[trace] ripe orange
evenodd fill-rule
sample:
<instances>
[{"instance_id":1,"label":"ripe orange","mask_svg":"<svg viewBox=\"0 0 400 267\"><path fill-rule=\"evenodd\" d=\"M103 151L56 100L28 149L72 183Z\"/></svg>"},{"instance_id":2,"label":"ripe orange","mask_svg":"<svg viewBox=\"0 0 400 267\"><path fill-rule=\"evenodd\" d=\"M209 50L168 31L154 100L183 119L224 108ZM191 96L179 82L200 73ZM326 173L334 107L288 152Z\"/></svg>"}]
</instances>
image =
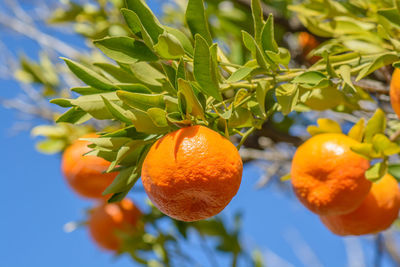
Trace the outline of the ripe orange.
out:
<instances>
[{"instance_id":1,"label":"ripe orange","mask_svg":"<svg viewBox=\"0 0 400 267\"><path fill-rule=\"evenodd\" d=\"M333 215L344 214L352 211L358 207L364 199L370 190L371 184L365 177L365 172L370 166L369 161L351 151L349 148L358 142L343 134L330 133L328 134L320 134L312 137L298 148L293 158L291 171L292 183L294 191L301 202L309 209L315 213L321 215Z\"/></svg>"},{"instance_id":2,"label":"ripe orange","mask_svg":"<svg viewBox=\"0 0 400 267\"><path fill-rule=\"evenodd\" d=\"M117 251L120 249L122 242L121 238L117 234L118 231L128 234L136 231L138 226L138 222L142 214L132 201L128 199L123 199L121 202L108 204L109 203L103 203L91 210L88 222L88 226L89 232L94 241L102 248L108 250Z\"/></svg>"},{"instance_id":3,"label":"ripe orange","mask_svg":"<svg viewBox=\"0 0 400 267\"><path fill-rule=\"evenodd\" d=\"M396 68L393 73L390 86L390 98L392 107L395 112L400 119L400 69L398 69Z\"/></svg>"},{"instance_id":4,"label":"ripe orange","mask_svg":"<svg viewBox=\"0 0 400 267\"><path fill-rule=\"evenodd\" d=\"M335 234L343 236L350 235L360 235L377 233L386 229L394 222L398 215L400 207L400 192L397 181L390 174L386 174L379 182L373 184L370 192L359 207L351 213L335 216L321 216L320 218L327 228L331 230Z\"/></svg>"},{"instance_id":5,"label":"ripe orange","mask_svg":"<svg viewBox=\"0 0 400 267\"><path fill-rule=\"evenodd\" d=\"M156 142L151 148L143 163L142 172L142 182L149 197L155 206L159 208L162 212L175 219L183 221L195 221L205 219L215 215L222 211L236 194L240 186L243 166L240 156L235 146L227 139L216 132L203 126L190 126L168 134Z\"/></svg>"},{"instance_id":6,"label":"ripe orange","mask_svg":"<svg viewBox=\"0 0 400 267\"><path fill-rule=\"evenodd\" d=\"M319 56L314 56L310 58L308 58L308 54L314 49L319 46L319 41L312 35L306 32L300 32L298 36L298 39L300 47L302 51L302 55L304 59L305 59L311 64L313 64L317 62L320 58Z\"/></svg>"},{"instance_id":7,"label":"ripe orange","mask_svg":"<svg viewBox=\"0 0 400 267\"><path fill-rule=\"evenodd\" d=\"M91 143L87 141L78 140L64 151L62 158L62 171L65 178L68 183L75 192L84 197L91 198L103 198L102 193L112 182L117 175L117 173L102 173L107 170L110 164L111 163L99 157L93 156L82 156L91 150L87 146ZM82 138L94 138L98 136L95 133L82 136Z\"/></svg>"}]
</instances>

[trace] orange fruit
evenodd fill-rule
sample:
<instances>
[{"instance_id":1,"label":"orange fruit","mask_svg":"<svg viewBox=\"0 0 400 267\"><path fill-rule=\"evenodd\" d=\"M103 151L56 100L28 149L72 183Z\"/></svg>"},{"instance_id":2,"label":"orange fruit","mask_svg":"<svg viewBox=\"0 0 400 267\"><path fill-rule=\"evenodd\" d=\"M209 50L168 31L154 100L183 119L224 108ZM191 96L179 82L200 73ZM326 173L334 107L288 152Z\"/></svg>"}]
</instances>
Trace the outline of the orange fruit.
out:
<instances>
[{"instance_id":1,"label":"orange fruit","mask_svg":"<svg viewBox=\"0 0 400 267\"><path fill-rule=\"evenodd\" d=\"M400 119L400 69L398 69L396 68L393 73L390 86L390 98L392 107L395 112Z\"/></svg>"},{"instance_id":2,"label":"orange fruit","mask_svg":"<svg viewBox=\"0 0 400 267\"><path fill-rule=\"evenodd\" d=\"M400 192L397 181L390 174L386 174L379 182L373 184L370 192L358 208L352 212L347 214L334 216L321 216L320 218L324 225L335 234L343 236L352 235L361 235L377 233L386 229L391 226L391 225L398 216L400 205Z\"/></svg>"},{"instance_id":3,"label":"orange fruit","mask_svg":"<svg viewBox=\"0 0 400 267\"><path fill-rule=\"evenodd\" d=\"M320 215L333 215L344 214L352 211L358 207L367 195L372 183L365 178L365 172L370 165L368 160L351 151L350 147L358 143L358 142L343 134L329 133L313 136L298 148L293 158L291 170L291 180L294 191L300 201L309 209L313 212Z\"/></svg>"},{"instance_id":4,"label":"orange fruit","mask_svg":"<svg viewBox=\"0 0 400 267\"><path fill-rule=\"evenodd\" d=\"M182 128L165 136L157 141L150 149L144 161L142 169L142 182L147 194L155 206L161 211L172 218L183 221L195 221L205 219L215 215L222 211L236 194L240 186L243 166L241 158L235 146L227 139L216 132L203 126L192 126L190 127Z\"/></svg>"},{"instance_id":5,"label":"orange fruit","mask_svg":"<svg viewBox=\"0 0 400 267\"><path fill-rule=\"evenodd\" d=\"M96 156L82 156L91 150L88 146L91 142L80 140L78 140L64 151L62 158L62 172L67 182L74 191L83 197L92 198L103 198L102 193L112 182L117 175L117 173L102 173L108 169L110 162ZM83 135L82 138L95 138L99 135L93 134Z\"/></svg>"},{"instance_id":6,"label":"orange fruit","mask_svg":"<svg viewBox=\"0 0 400 267\"><path fill-rule=\"evenodd\" d=\"M117 251L121 248L122 240L118 235L118 231L127 234L134 233L138 228L138 222L142 214L132 201L128 199L124 199L118 203L102 203L90 211L88 222L88 227L90 235L96 244L100 247L107 250Z\"/></svg>"},{"instance_id":7,"label":"orange fruit","mask_svg":"<svg viewBox=\"0 0 400 267\"><path fill-rule=\"evenodd\" d=\"M302 55L304 59L305 59L311 64L313 64L317 62L321 57L317 56L314 56L310 58L309 59L308 55L312 50L318 47L320 43L319 42L315 37L307 32L300 32L298 36L298 39L300 47L302 51Z\"/></svg>"}]
</instances>

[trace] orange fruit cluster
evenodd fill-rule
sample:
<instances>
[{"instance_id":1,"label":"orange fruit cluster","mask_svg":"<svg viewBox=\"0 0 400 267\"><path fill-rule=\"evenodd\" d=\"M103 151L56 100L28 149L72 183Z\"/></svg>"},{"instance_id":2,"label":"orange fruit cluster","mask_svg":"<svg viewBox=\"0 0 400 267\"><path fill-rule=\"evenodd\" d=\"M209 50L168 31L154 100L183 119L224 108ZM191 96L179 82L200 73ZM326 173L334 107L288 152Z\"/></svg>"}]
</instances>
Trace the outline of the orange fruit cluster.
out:
<instances>
[{"instance_id":1,"label":"orange fruit cluster","mask_svg":"<svg viewBox=\"0 0 400 267\"><path fill-rule=\"evenodd\" d=\"M125 199L118 203L113 203L109 204L105 202L107 196L102 195L103 191L112 183L118 173L105 173L111 163L102 158L90 155L83 155L91 150L88 146L90 142L82 140L78 140L64 151L62 158L62 172L67 182L74 192L83 197L99 201L96 207L91 210L88 221L88 229L92 238L99 247L113 251L117 251L121 248L122 240L118 234L120 232L128 234L137 230L137 225L141 215L140 211L131 200ZM99 136L93 133L80 137L83 138L95 138Z\"/></svg>"},{"instance_id":2,"label":"orange fruit cluster","mask_svg":"<svg viewBox=\"0 0 400 267\"><path fill-rule=\"evenodd\" d=\"M153 203L160 211L175 219L183 221L195 221L205 219L215 215L222 211L236 194L240 186L243 167L242 161L237 149L230 141L216 132L204 126L191 126L170 133L160 139L152 146L143 163L141 179L146 192Z\"/></svg>"},{"instance_id":3,"label":"orange fruit cluster","mask_svg":"<svg viewBox=\"0 0 400 267\"><path fill-rule=\"evenodd\" d=\"M400 207L400 192L396 181L391 175L386 175L380 182L373 184L365 178L365 172L370 165L368 160L351 151L351 147L358 142L343 134L330 133L328 134L320 134L312 137L298 148L293 158L291 172L293 189L300 202L310 210L319 215L323 223L334 233L340 235L361 235L374 233L384 230L390 226L397 217Z\"/></svg>"}]
</instances>

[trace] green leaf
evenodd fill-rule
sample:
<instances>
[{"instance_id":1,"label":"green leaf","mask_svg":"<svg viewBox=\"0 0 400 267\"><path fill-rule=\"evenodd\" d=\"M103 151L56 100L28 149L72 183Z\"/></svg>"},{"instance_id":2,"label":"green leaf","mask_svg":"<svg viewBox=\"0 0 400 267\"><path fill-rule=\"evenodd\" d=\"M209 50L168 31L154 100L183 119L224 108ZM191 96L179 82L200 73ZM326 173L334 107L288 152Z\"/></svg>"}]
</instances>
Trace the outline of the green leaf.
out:
<instances>
[{"instance_id":1,"label":"green leaf","mask_svg":"<svg viewBox=\"0 0 400 267\"><path fill-rule=\"evenodd\" d=\"M279 63L287 67L290 61L291 57L289 50L288 50L285 48L278 47L278 53L276 53L271 51L267 51L265 52L268 58L274 62L277 63Z\"/></svg>"},{"instance_id":2,"label":"green leaf","mask_svg":"<svg viewBox=\"0 0 400 267\"><path fill-rule=\"evenodd\" d=\"M137 63L129 65L131 69L136 78L145 83L149 85L156 86L161 86L162 84L160 81L165 79L166 77L159 71L147 63L145 62L139 62Z\"/></svg>"},{"instance_id":3,"label":"green leaf","mask_svg":"<svg viewBox=\"0 0 400 267\"><path fill-rule=\"evenodd\" d=\"M128 64L135 63L139 61L157 61L158 57L141 41L128 37L108 37L103 39L94 41L94 44L107 56L116 61Z\"/></svg>"},{"instance_id":4,"label":"green leaf","mask_svg":"<svg viewBox=\"0 0 400 267\"><path fill-rule=\"evenodd\" d=\"M256 68L254 67L250 67L242 66L234 72L232 74L226 81L228 83L236 82L244 79Z\"/></svg>"},{"instance_id":5,"label":"green leaf","mask_svg":"<svg viewBox=\"0 0 400 267\"><path fill-rule=\"evenodd\" d=\"M143 39L144 43L149 47L152 47L154 43L150 35L145 28L140 20L139 16L134 12L128 9L122 7L121 11L128 26L135 35Z\"/></svg>"},{"instance_id":6,"label":"green leaf","mask_svg":"<svg viewBox=\"0 0 400 267\"><path fill-rule=\"evenodd\" d=\"M174 37L174 35L164 32L163 34L159 35L158 42L154 47L155 51L163 58L168 59L175 59L179 58L185 54L185 52L181 44L178 39Z\"/></svg>"},{"instance_id":7,"label":"green leaf","mask_svg":"<svg viewBox=\"0 0 400 267\"><path fill-rule=\"evenodd\" d=\"M202 107L191 86L190 83L182 79L178 79L178 96L182 96L185 100L186 106L186 113L191 114L196 117L201 118L205 120L203 107Z\"/></svg>"},{"instance_id":8,"label":"green leaf","mask_svg":"<svg viewBox=\"0 0 400 267\"><path fill-rule=\"evenodd\" d=\"M164 25L165 30L170 34L172 35L177 39L178 39L183 48L185 52L191 56L193 56L194 50L192 43L189 39L184 33L177 29L171 27L165 26Z\"/></svg>"},{"instance_id":9,"label":"green leaf","mask_svg":"<svg viewBox=\"0 0 400 267\"><path fill-rule=\"evenodd\" d=\"M270 88L270 84L263 82L259 82L257 85L256 92L256 96L258 104L259 102L259 107L263 116L263 118L266 118L267 116L265 108L265 101L266 95L268 91Z\"/></svg>"},{"instance_id":10,"label":"green leaf","mask_svg":"<svg viewBox=\"0 0 400 267\"><path fill-rule=\"evenodd\" d=\"M377 12L380 15L384 17L389 21L398 27L400 27L400 14L399 10L395 7L392 8L382 9Z\"/></svg>"},{"instance_id":11,"label":"green leaf","mask_svg":"<svg viewBox=\"0 0 400 267\"><path fill-rule=\"evenodd\" d=\"M142 84L136 83L126 83L124 84L117 84L117 85L121 90L131 92L138 93L151 94L152 92L148 87Z\"/></svg>"},{"instance_id":12,"label":"green leaf","mask_svg":"<svg viewBox=\"0 0 400 267\"><path fill-rule=\"evenodd\" d=\"M261 37L262 29L264 24L263 13L260 0L251 0L251 7L253 20L254 26L254 30L256 43L261 44Z\"/></svg>"},{"instance_id":13,"label":"green leaf","mask_svg":"<svg viewBox=\"0 0 400 267\"><path fill-rule=\"evenodd\" d=\"M351 80L351 67L348 65L342 65L338 68L337 72L342 79L345 85L349 86L353 91L353 92L357 92L357 90L354 86Z\"/></svg>"},{"instance_id":14,"label":"green leaf","mask_svg":"<svg viewBox=\"0 0 400 267\"><path fill-rule=\"evenodd\" d=\"M133 123L138 132L141 132L151 134L162 134L168 132L169 128L170 127L158 127L147 113L147 112L134 108L133 108L129 110L132 112L133 116Z\"/></svg>"},{"instance_id":15,"label":"green leaf","mask_svg":"<svg viewBox=\"0 0 400 267\"><path fill-rule=\"evenodd\" d=\"M263 68L268 70L271 62L268 62L260 48L252 36L248 33L244 31L242 31L242 36L243 42L246 48L251 52L252 56L256 59L259 66ZM274 64L273 61L272 64Z\"/></svg>"},{"instance_id":16,"label":"green leaf","mask_svg":"<svg viewBox=\"0 0 400 267\"><path fill-rule=\"evenodd\" d=\"M274 32L274 22L272 14L270 14L267 20L262 29L262 36L261 43L264 50L271 51L275 53L279 53L278 46L275 41Z\"/></svg>"},{"instance_id":17,"label":"green leaf","mask_svg":"<svg viewBox=\"0 0 400 267\"><path fill-rule=\"evenodd\" d=\"M293 109L297 103L299 95L299 91L298 87L294 84L288 83L284 84L283 84L276 88L275 94L278 102L280 105L282 109L282 113L285 115L289 114Z\"/></svg>"},{"instance_id":18,"label":"green leaf","mask_svg":"<svg viewBox=\"0 0 400 267\"><path fill-rule=\"evenodd\" d=\"M175 84L175 88L178 88L178 79L181 79L186 80L185 65L185 63L183 59L181 58L178 65L176 72Z\"/></svg>"},{"instance_id":19,"label":"green leaf","mask_svg":"<svg viewBox=\"0 0 400 267\"><path fill-rule=\"evenodd\" d=\"M327 86L329 87L322 88L318 88L311 90L306 90L305 94L309 93L307 98L304 102L304 104L311 108L311 109L320 111L334 108L343 103L345 103L345 99L344 98L343 93L336 88L331 86Z\"/></svg>"},{"instance_id":20,"label":"green leaf","mask_svg":"<svg viewBox=\"0 0 400 267\"><path fill-rule=\"evenodd\" d=\"M240 128L251 127L252 125L252 116L251 112L247 109L242 107L237 107L239 108L234 108L232 113L230 117L228 122L228 126L232 128Z\"/></svg>"},{"instance_id":21,"label":"green leaf","mask_svg":"<svg viewBox=\"0 0 400 267\"><path fill-rule=\"evenodd\" d=\"M364 118L361 118L350 130L348 134L348 136L354 139L359 142L361 142L363 138L364 134L365 126L365 122Z\"/></svg>"},{"instance_id":22,"label":"green leaf","mask_svg":"<svg viewBox=\"0 0 400 267\"><path fill-rule=\"evenodd\" d=\"M126 2L126 6L131 10L136 13L140 20L142 24L150 36L154 44L156 44L158 40L158 36L164 32L164 30L161 25L156 16L152 13L151 9L147 6L143 0L125 0Z\"/></svg>"},{"instance_id":23,"label":"green leaf","mask_svg":"<svg viewBox=\"0 0 400 267\"><path fill-rule=\"evenodd\" d=\"M369 160L380 156L375 151L372 144L368 143L358 143L352 146L351 145L351 150L356 153L365 158Z\"/></svg>"},{"instance_id":24,"label":"green leaf","mask_svg":"<svg viewBox=\"0 0 400 267\"><path fill-rule=\"evenodd\" d=\"M138 81L132 73L125 70L118 66L113 65L108 63L94 63L93 65L99 68L118 82L123 83L133 83L138 82Z\"/></svg>"},{"instance_id":25,"label":"green leaf","mask_svg":"<svg viewBox=\"0 0 400 267\"><path fill-rule=\"evenodd\" d=\"M130 189L136 182L140 176L140 174L137 170L139 169L135 166L127 168L126 168L120 171L119 173L113 181L105 190L103 193L103 195L120 193Z\"/></svg>"},{"instance_id":26,"label":"green leaf","mask_svg":"<svg viewBox=\"0 0 400 267\"><path fill-rule=\"evenodd\" d=\"M374 149L383 156L389 156L400 153L400 146L395 143L390 141L389 138L384 135L380 133L377 134L373 136L372 142Z\"/></svg>"},{"instance_id":27,"label":"green leaf","mask_svg":"<svg viewBox=\"0 0 400 267\"><path fill-rule=\"evenodd\" d=\"M296 83L301 85L302 87L307 88L326 87L329 83L329 81L326 75L321 72L317 71L308 71L301 74L293 79L292 83Z\"/></svg>"},{"instance_id":28,"label":"green leaf","mask_svg":"<svg viewBox=\"0 0 400 267\"><path fill-rule=\"evenodd\" d=\"M370 167L365 173L366 178L372 182L377 182L387 173L388 169L388 165L387 160L383 160L385 161L379 162Z\"/></svg>"},{"instance_id":29,"label":"green leaf","mask_svg":"<svg viewBox=\"0 0 400 267\"><path fill-rule=\"evenodd\" d=\"M204 38L209 47L212 43L212 38L210 33L209 26L205 11L204 6L203 0L189 0L188 3L185 15L186 21L193 36L197 36L195 35L198 34Z\"/></svg>"},{"instance_id":30,"label":"green leaf","mask_svg":"<svg viewBox=\"0 0 400 267\"><path fill-rule=\"evenodd\" d=\"M139 109L145 111L150 108L154 107L165 108L164 97L163 95L159 94L145 94L128 92L119 90L117 93L118 98L122 100L125 104L131 107Z\"/></svg>"},{"instance_id":31,"label":"green leaf","mask_svg":"<svg viewBox=\"0 0 400 267\"><path fill-rule=\"evenodd\" d=\"M126 111L121 107L117 105L112 102L108 101L107 99L102 96L103 102L104 100L105 105L109 111L114 117L122 122L129 124L132 124L132 120L127 117L126 115Z\"/></svg>"},{"instance_id":32,"label":"green leaf","mask_svg":"<svg viewBox=\"0 0 400 267\"><path fill-rule=\"evenodd\" d=\"M48 138L64 138L68 133L68 132L65 127L61 127L58 125L41 125L34 127L31 131L31 135L34 136L44 136Z\"/></svg>"},{"instance_id":33,"label":"green leaf","mask_svg":"<svg viewBox=\"0 0 400 267\"><path fill-rule=\"evenodd\" d=\"M64 140L56 139L48 139L36 143L35 148L42 153L47 154L53 154L61 152L65 147L66 146L66 142Z\"/></svg>"},{"instance_id":34,"label":"green leaf","mask_svg":"<svg viewBox=\"0 0 400 267\"><path fill-rule=\"evenodd\" d=\"M97 89L90 86L84 86L82 87L76 87L69 89L72 91L77 93L81 95L87 95L98 94L103 93L108 91L106 91ZM50 102L52 102L51 100Z\"/></svg>"},{"instance_id":35,"label":"green leaf","mask_svg":"<svg viewBox=\"0 0 400 267\"><path fill-rule=\"evenodd\" d=\"M109 150L117 151L124 145L131 141L132 140L128 137L108 137L100 136L102 137L94 138L81 138L78 140L84 140L89 142L95 145L96 149L103 148Z\"/></svg>"},{"instance_id":36,"label":"green leaf","mask_svg":"<svg viewBox=\"0 0 400 267\"><path fill-rule=\"evenodd\" d=\"M388 172L397 179L398 182L400 179L400 164L390 164L388 167Z\"/></svg>"},{"instance_id":37,"label":"green leaf","mask_svg":"<svg viewBox=\"0 0 400 267\"><path fill-rule=\"evenodd\" d=\"M55 104L61 107L71 107L73 106L70 100L71 99L64 99L60 98L58 99L54 99L50 100L50 103Z\"/></svg>"},{"instance_id":38,"label":"green leaf","mask_svg":"<svg viewBox=\"0 0 400 267\"><path fill-rule=\"evenodd\" d=\"M368 121L365 129L364 142L368 143L372 143L372 140L375 134L381 133L383 134L386 128L386 118L384 113L381 109L377 109L376 111L369 121Z\"/></svg>"},{"instance_id":39,"label":"green leaf","mask_svg":"<svg viewBox=\"0 0 400 267\"><path fill-rule=\"evenodd\" d=\"M99 89L106 90L115 90L116 87L109 81L105 78L99 74L92 70L86 67L81 64L65 58L63 58L70 70L80 79L88 85Z\"/></svg>"},{"instance_id":40,"label":"green leaf","mask_svg":"<svg viewBox=\"0 0 400 267\"><path fill-rule=\"evenodd\" d=\"M209 48L204 38L197 34L195 37L196 41L195 40L194 65L194 76L197 82L198 82L203 93L209 96L211 96L220 101L222 101L222 97L219 91L219 86L218 81L215 80L213 73L212 64L212 60Z\"/></svg>"},{"instance_id":41,"label":"green leaf","mask_svg":"<svg viewBox=\"0 0 400 267\"><path fill-rule=\"evenodd\" d=\"M362 69L359 73L356 79L356 81L358 81L365 77L376 70L384 66L392 64L394 62L399 60L399 56L396 54L392 54L388 53L379 56L374 59L374 61Z\"/></svg>"},{"instance_id":42,"label":"green leaf","mask_svg":"<svg viewBox=\"0 0 400 267\"><path fill-rule=\"evenodd\" d=\"M75 106L70 109L65 113L59 117L56 121L56 123L65 122L71 123L74 124L80 124L85 122L92 118L92 116L85 111L80 108Z\"/></svg>"},{"instance_id":43,"label":"green leaf","mask_svg":"<svg viewBox=\"0 0 400 267\"><path fill-rule=\"evenodd\" d=\"M150 117L155 125L159 127L167 127L169 126L168 122L166 118L167 114L163 109L157 108L151 108L147 110L147 113Z\"/></svg>"},{"instance_id":44,"label":"green leaf","mask_svg":"<svg viewBox=\"0 0 400 267\"><path fill-rule=\"evenodd\" d=\"M317 120L317 126L312 125L307 127L307 130L312 136L323 133L342 133L342 131L340 125L336 122L330 119L322 118L321 118Z\"/></svg>"},{"instance_id":45,"label":"green leaf","mask_svg":"<svg viewBox=\"0 0 400 267\"><path fill-rule=\"evenodd\" d=\"M106 93L90 95L81 96L76 99L71 100L72 104L79 107L88 113L95 118L100 120L113 118L112 114L109 111L105 105L104 100L103 102L103 97L110 101L120 105L123 103L117 96L115 92L109 92L111 93Z\"/></svg>"}]
</instances>

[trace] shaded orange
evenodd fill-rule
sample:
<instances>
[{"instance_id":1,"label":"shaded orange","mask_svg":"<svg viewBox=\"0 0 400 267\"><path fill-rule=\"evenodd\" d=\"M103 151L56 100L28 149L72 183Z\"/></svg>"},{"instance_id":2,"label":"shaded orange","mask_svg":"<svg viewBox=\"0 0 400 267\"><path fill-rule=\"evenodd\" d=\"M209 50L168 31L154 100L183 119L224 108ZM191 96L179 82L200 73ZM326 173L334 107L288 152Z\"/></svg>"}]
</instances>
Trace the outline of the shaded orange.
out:
<instances>
[{"instance_id":1,"label":"shaded orange","mask_svg":"<svg viewBox=\"0 0 400 267\"><path fill-rule=\"evenodd\" d=\"M180 221L195 221L205 219L215 215L222 211L236 194L240 186L243 166L240 156L235 146L227 139L216 132L204 126L190 126L168 134L156 142L151 148L143 163L142 172L142 182L147 193L154 205L167 215Z\"/></svg>"},{"instance_id":2,"label":"shaded orange","mask_svg":"<svg viewBox=\"0 0 400 267\"><path fill-rule=\"evenodd\" d=\"M394 221L398 216L400 205L400 192L397 181L390 174L386 174L379 182L373 184L370 192L359 207L351 213L337 216L321 216L320 218L324 225L334 233L341 236L354 235L360 235L371 234L379 232L389 228Z\"/></svg>"},{"instance_id":3,"label":"shaded orange","mask_svg":"<svg viewBox=\"0 0 400 267\"><path fill-rule=\"evenodd\" d=\"M396 68L393 73L392 76L390 87L390 98L392 107L395 112L400 119L400 69L398 69Z\"/></svg>"},{"instance_id":4,"label":"shaded orange","mask_svg":"<svg viewBox=\"0 0 400 267\"><path fill-rule=\"evenodd\" d=\"M103 198L102 193L112 182L118 173L115 172L111 173L102 173L107 170L110 164L111 163L99 157L93 156L84 156L82 155L92 150L88 146L91 142L80 140L78 140L64 151L62 158L62 172L67 182L74 191L83 197L92 198ZM82 138L95 138L99 136L95 134L89 134L81 137Z\"/></svg>"},{"instance_id":5,"label":"shaded orange","mask_svg":"<svg viewBox=\"0 0 400 267\"><path fill-rule=\"evenodd\" d=\"M309 209L313 212L320 215L333 215L344 214L352 211L358 207L364 199L370 190L371 184L365 177L365 172L370 166L369 161L351 151L349 148L358 142L343 134L328 133L313 136L298 148L292 161L291 176L292 185L299 200Z\"/></svg>"},{"instance_id":6,"label":"shaded orange","mask_svg":"<svg viewBox=\"0 0 400 267\"><path fill-rule=\"evenodd\" d=\"M103 203L91 210L88 225L89 232L92 238L99 247L108 250L117 251L121 248L122 240L118 235L118 231L127 234L134 232L137 228L139 220L141 216L141 212L130 199L123 199L120 203Z\"/></svg>"},{"instance_id":7,"label":"shaded orange","mask_svg":"<svg viewBox=\"0 0 400 267\"><path fill-rule=\"evenodd\" d=\"M315 37L307 32L300 32L298 36L298 39L300 47L302 51L302 55L304 59L305 59L311 64L313 64L317 62L317 61L322 58L318 56L313 56L309 59L308 55L312 50L318 47L320 43L319 42Z\"/></svg>"}]
</instances>

